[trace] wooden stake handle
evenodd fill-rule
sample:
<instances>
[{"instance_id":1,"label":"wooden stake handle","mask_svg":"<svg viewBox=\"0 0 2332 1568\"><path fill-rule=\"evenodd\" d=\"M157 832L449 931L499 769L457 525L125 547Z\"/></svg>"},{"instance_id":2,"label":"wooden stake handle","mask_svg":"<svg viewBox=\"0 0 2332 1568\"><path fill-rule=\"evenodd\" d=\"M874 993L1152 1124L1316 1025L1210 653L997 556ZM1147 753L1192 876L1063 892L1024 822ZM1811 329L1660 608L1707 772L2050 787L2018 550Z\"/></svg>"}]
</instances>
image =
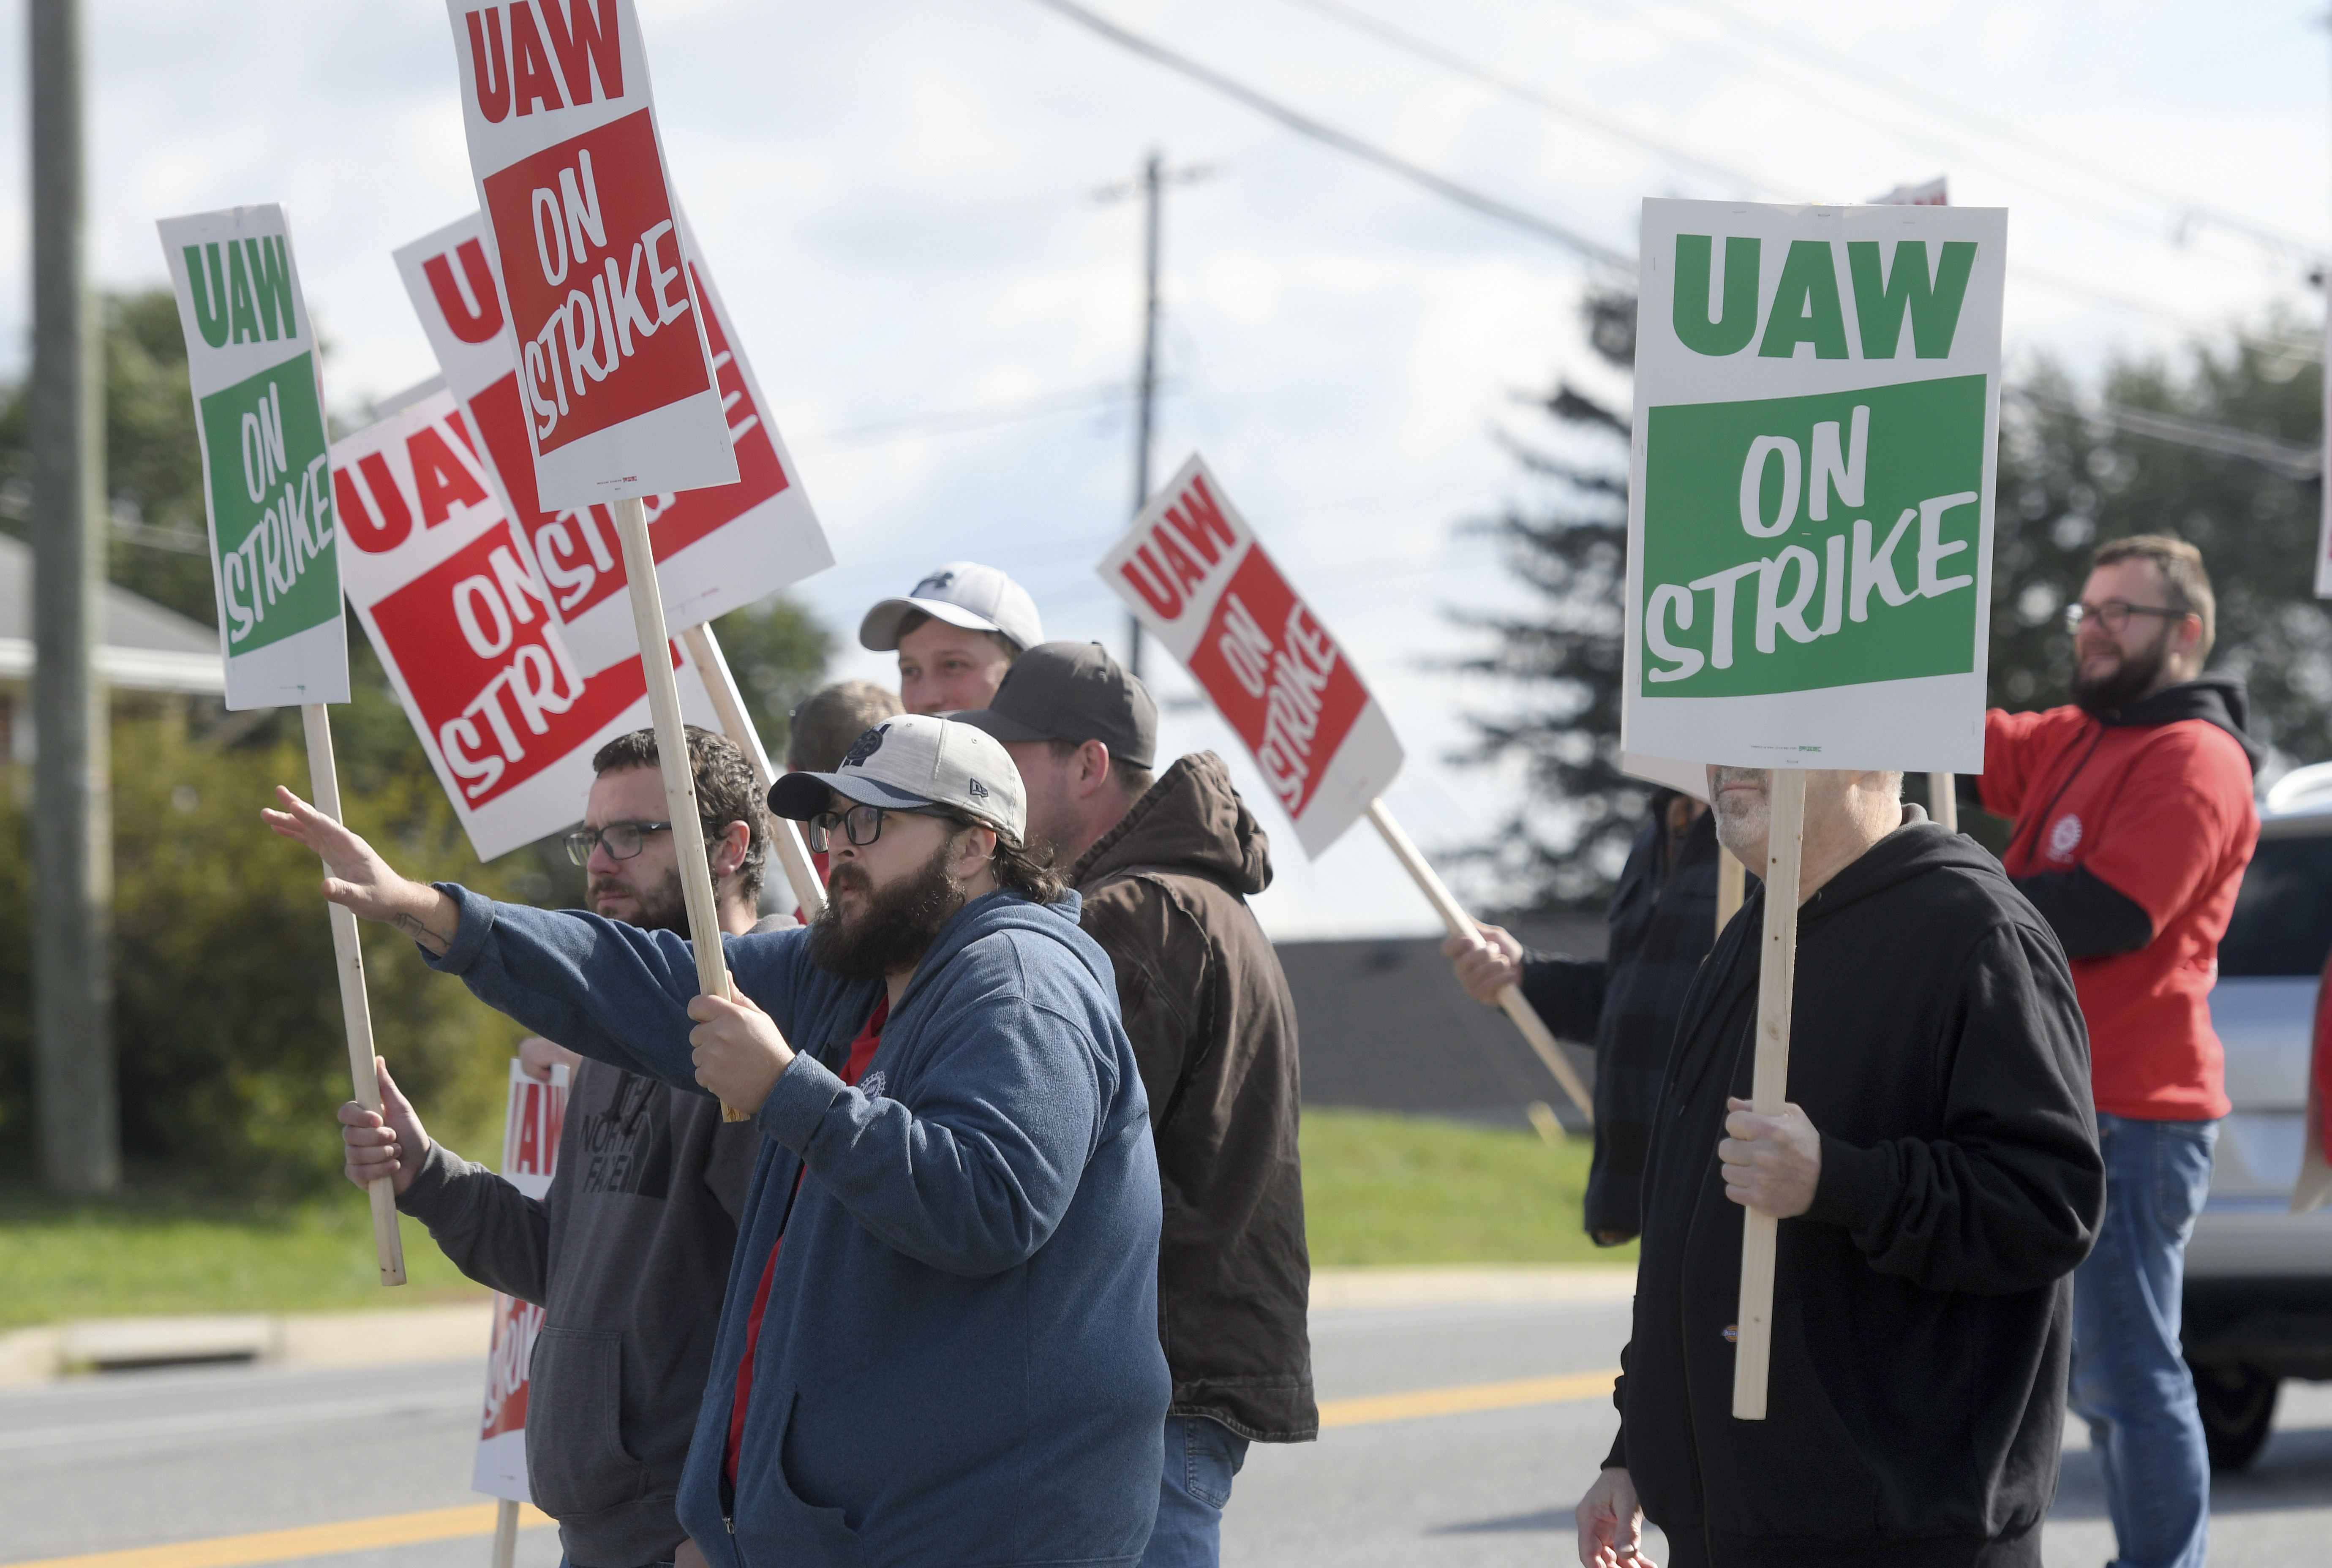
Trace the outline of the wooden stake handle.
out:
<instances>
[{"instance_id":1,"label":"wooden stake handle","mask_svg":"<svg viewBox=\"0 0 2332 1568\"><path fill-rule=\"evenodd\" d=\"M684 631L682 636L704 679L725 734L744 751L754 773L757 789L765 802L775 778L775 769L744 706L741 694L709 623ZM814 918L824 909L825 894L796 821L772 816L769 822L779 859L805 918Z\"/></svg>"},{"instance_id":2,"label":"wooden stake handle","mask_svg":"<svg viewBox=\"0 0 2332 1568\"><path fill-rule=\"evenodd\" d=\"M1478 925L1462 907L1380 799L1371 801L1366 813L1390 847L1434 906L1451 933L1478 945L1484 942ZM1498 994L1498 1002L1591 1127L1594 1120L1591 1097L1555 1039L1516 986L1507 985Z\"/></svg>"},{"instance_id":3,"label":"wooden stake handle","mask_svg":"<svg viewBox=\"0 0 2332 1568\"><path fill-rule=\"evenodd\" d=\"M1956 804L1955 775L1951 772L1930 772L1928 776L1931 804L1930 817L1949 831L1958 831Z\"/></svg>"},{"instance_id":4,"label":"wooden stake handle","mask_svg":"<svg viewBox=\"0 0 2332 1568\"><path fill-rule=\"evenodd\" d=\"M1800 769L1769 770L1769 840L1764 881L1764 912L1751 1103L1759 1114L1780 1115L1786 1103L1792 1001L1802 874L1805 775ZM1744 1209L1733 1414L1738 1420L1765 1419L1779 1221L1755 1209Z\"/></svg>"},{"instance_id":5,"label":"wooden stake handle","mask_svg":"<svg viewBox=\"0 0 2332 1568\"><path fill-rule=\"evenodd\" d=\"M658 581L643 502L636 498L616 501L613 511L621 544L664 784L701 993L729 999L731 996L718 913L696 795ZM746 1114L722 1103L722 1117L727 1123L747 1120Z\"/></svg>"},{"instance_id":6,"label":"wooden stake handle","mask_svg":"<svg viewBox=\"0 0 2332 1568\"><path fill-rule=\"evenodd\" d=\"M521 1504L513 1500L502 1499L498 1506L492 1552L492 1568L513 1568L517 1534L519 1530Z\"/></svg>"},{"instance_id":7,"label":"wooden stake handle","mask_svg":"<svg viewBox=\"0 0 2332 1568\"><path fill-rule=\"evenodd\" d=\"M358 1102L375 1114L383 1112L364 970L355 915L339 904L328 904L352 1082ZM301 705L313 803L320 812L337 821L341 820L341 807L327 707L320 703ZM380 1283L385 1288L406 1284L392 1178L384 1176L368 1183Z\"/></svg>"}]
</instances>

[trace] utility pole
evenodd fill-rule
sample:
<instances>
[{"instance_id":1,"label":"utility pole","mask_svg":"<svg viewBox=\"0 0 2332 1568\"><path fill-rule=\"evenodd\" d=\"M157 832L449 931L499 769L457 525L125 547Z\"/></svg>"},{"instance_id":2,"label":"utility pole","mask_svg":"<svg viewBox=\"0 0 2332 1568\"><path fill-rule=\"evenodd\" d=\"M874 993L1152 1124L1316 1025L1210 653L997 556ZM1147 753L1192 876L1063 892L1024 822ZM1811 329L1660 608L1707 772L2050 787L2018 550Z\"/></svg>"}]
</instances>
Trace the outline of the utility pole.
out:
<instances>
[{"instance_id":1,"label":"utility pole","mask_svg":"<svg viewBox=\"0 0 2332 1568\"><path fill-rule=\"evenodd\" d=\"M111 894L109 701L91 664L103 578L100 521L104 515L100 331L87 282L82 43L78 0L29 0L33 331L28 436L33 456L35 786L33 966L36 1123L43 1181L54 1191L100 1193L119 1185L120 1164L109 957Z\"/></svg>"},{"instance_id":2,"label":"utility pole","mask_svg":"<svg viewBox=\"0 0 2332 1568\"><path fill-rule=\"evenodd\" d=\"M1168 185L1194 183L1210 177L1216 171L1208 166L1166 170L1162 153L1153 149L1147 157L1141 175L1133 185L1112 186L1097 194L1104 202L1138 194L1144 199L1144 294L1142 359L1136 387L1137 413L1135 429L1133 499L1129 517L1138 516L1150 496L1157 372L1157 339L1161 312L1159 287L1162 191ZM1138 677L1142 672L1142 636L1140 620L1128 611L1128 670Z\"/></svg>"}]
</instances>

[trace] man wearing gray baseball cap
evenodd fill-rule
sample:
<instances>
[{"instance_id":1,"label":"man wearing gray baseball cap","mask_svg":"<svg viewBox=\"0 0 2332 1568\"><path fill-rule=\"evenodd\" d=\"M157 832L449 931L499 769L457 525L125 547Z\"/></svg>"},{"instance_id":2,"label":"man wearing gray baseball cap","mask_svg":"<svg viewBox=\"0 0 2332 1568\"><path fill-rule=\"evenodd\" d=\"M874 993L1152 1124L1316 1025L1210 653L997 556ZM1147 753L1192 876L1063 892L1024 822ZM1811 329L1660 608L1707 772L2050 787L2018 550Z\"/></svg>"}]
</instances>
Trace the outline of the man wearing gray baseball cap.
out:
<instances>
[{"instance_id":1,"label":"man wearing gray baseball cap","mask_svg":"<svg viewBox=\"0 0 2332 1568\"><path fill-rule=\"evenodd\" d=\"M1002 570L976 562L956 561L941 566L920 580L907 595L877 602L861 620L861 645L876 652L897 651L902 703L910 713L939 713L986 706L1018 655L1045 640L1038 613L1029 594Z\"/></svg>"},{"instance_id":2,"label":"man wearing gray baseball cap","mask_svg":"<svg viewBox=\"0 0 2332 1568\"><path fill-rule=\"evenodd\" d=\"M1014 663L989 709L953 716L1003 741L1026 783L1030 846L1051 852L1084 900L1079 921L1111 960L1124 1023L1148 1093L1165 1204L1159 1262L1160 1330L1173 1382L1156 1528L1142 1561L1146 1568L1179 1568L1219 1561L1221 1513L1250 1441L1306 1441L1318 1434L1306 1323L1309 1271L1297 1142L1297 1037L1294 1003L1276 953L1244 900L1271 882L1267 839L1213 752L1185 755L1153 780L1158 711L1145 686L1098 645L1056 641L1029 649Z\"/></svg>"},{"instance_id":3,"label":"man wearing gray baseball cap","mask_svg":"<svg viewBox=\"0 0 2332 1568\"><path fill-rule=\"evenodd\" d=\"M433 967L461 975L481 999L580 1052L722 1100L750 1114L766 1138L742 1219L700 1415L676 1500L680 1522L721 1568L760 1563L1138 1563L1156 1515L1170 1380L1158 1339L1157 1269L1161 1200L1142 1071L1119 1019L1108 959L1076 925L1080 902L1027 846L1023 783L1004 747L972 725L905 714L865 732L832 772L787 774L771 790L772 811L808 822L812 845L831 854L828 905L812 924L725 938L733 1000L700 995L689 942L574 911L537 911L398 877L361 839L283 790L269 824L326 858L328 898L413 933Z\"/></svg>"}]
</instances>

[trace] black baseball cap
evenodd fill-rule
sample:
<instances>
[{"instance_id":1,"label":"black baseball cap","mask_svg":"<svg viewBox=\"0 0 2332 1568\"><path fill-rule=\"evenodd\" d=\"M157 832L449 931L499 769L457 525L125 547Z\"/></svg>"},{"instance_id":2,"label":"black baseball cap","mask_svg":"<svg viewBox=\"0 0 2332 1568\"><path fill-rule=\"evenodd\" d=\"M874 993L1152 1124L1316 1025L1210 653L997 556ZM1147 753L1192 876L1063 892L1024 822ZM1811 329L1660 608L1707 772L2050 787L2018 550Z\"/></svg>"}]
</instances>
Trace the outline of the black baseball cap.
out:
<instances>
[{"instance_id":1,"label":"black baseball cap","mask_svg":"<svg viewBox=\"0 0 2332 1568\"><path fill-rule=\"evenodd\" d=\"M1143 683L1123 667L1100 644L1061 641L1041 644L1022 653L1008 669L989 708L948 715L1005 742L1057 741L1076 743L1096 739L1105 744L1113 759L1125 766L1147 770L1155 764L1158 708Z\"/></svg>"}]
</instances>

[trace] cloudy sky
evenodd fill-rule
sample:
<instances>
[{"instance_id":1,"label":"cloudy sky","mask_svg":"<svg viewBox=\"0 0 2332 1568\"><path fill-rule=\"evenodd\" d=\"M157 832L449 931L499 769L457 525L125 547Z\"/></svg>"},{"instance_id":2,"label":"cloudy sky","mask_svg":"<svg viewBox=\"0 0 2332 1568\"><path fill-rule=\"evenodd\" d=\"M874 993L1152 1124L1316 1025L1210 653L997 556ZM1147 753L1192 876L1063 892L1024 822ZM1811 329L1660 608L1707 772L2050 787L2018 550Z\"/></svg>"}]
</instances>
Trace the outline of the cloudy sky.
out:
<instances>
[{"instance_id":1,"label":"cloudy sky","mask_svg":"<svg viewBox=\"0 0 2332 1568\"><path fill-rule=\"evenodd\" d=\"M1132 481L1127 397L1139 345L1139 206L1096 195L1129 180L1150 148L1205 174L1170 198L1160 473L1201 450L1389 706L1411 758L1389 802L1429 848L1483 841L1514 806L1512 779L1452 764L1467 711L1496 711L1511 695L1446 673L1473 645L1451 613L1518 603L1489 546L1464 525L1532 495L1496 435L1545 435L1521 397L1563 379L1624 397L1582 344L1576 303L1608 272L1545 235L1483 216L1294 132L1031 0L640 0L670 164L841 562L797 590L849 643L863 607L959 556L1003 566L1036 594L1050 636L1123 641L1124 617L1091 568L1127 518ZM2260 329L2278 306L2310 338L2322 311L2307 274L2332 242L2332 49L2312 0L2228 5L1974 0L1924 10L1787 0L1090 0L1095 14L1316 120L1625 256L1644 196L1845 202L1945 174L1955 203L2011 208L2007 353L2092 368L2115 354L2174 353L2196 334ZM87 0L93 269L108 288L163 282L155 218L245 201L290 208L310 301L333 349L327 394L345 412L434 371L389 261L391 249L473 208L445 8L426 0ZM1257 905L1276 935L1427 931L1432 914L1363 826L1312 865L1280 830L1281 881ZM23 370L28 282L23 99L0 136L0 375ZM1210 714L1177 707L1167 747L1238 749ZM0 72L23 81L23 1L0 5ZM882 676L883 660L848 645L836 673ZM1269 798L1241 755L1242 789Z\"/></svg>"}]
</instances>

